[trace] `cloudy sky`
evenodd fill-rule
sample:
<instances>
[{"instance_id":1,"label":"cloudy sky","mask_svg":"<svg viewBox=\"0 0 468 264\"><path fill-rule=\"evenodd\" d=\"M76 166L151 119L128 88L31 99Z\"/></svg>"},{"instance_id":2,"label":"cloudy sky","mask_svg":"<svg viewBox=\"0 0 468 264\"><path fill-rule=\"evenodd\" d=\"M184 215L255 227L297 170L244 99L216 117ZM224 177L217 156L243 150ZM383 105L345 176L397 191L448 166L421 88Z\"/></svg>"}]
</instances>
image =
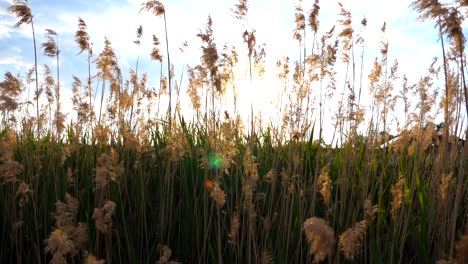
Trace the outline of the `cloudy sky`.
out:
<instances>
[{"instance_id":1,"label":"cloudy sky","mask_svg":"<svg viewBox=\"0 0 468 264\"><path fill-rule=\"evenodd\" d=\"M293 39L295 7L300 1L276 0L252 0L248 2L249 8L247 21L243 24L236 21L231 10L238 1L232 0L172 0L163 2L166 9L171 59L178 77L189 66L199 62L201 43L196 36L206 24L208 15L212 16L214 33L218 47L222 47L225 42L239 50L246 49L242 39L242 32L246 29L256 29L257 43L266 43L267 78L250 85L245 74L238 79L241 108L250 110L250 103L256 104L255 108L265 113L273 112L276 107L274 101L279 91L278 82L274 81L276 60L283 57L297 58L299 53L298 42ZM29 3L33 13L38 42L44 42L44 30L48 28L55 30L59 35L59 44L61 52L61 70L65 97L70 97L70 88L72 74L86 79L86 55L77 56L78 46L73 42L79 16L87 23L95 53L101 52L105 36L109 39L117 55L124 72L135 67L137 55L141 55L139 68L149 73L149 84L157 83L159 71L159 63L152 62L147 55L151 50L151 37L154 33L164 42L163 19L140 11L142 0L30 0ZM440 55L437 33L432 22L417 22L418 14L409 8L409 0L382 1L378 0L342 0L343 6L352 13L354 32L360 32L360 22L365 16L369 24L362 33L366 40L365 71L370 71L374 58L378 55L379 43L382 39L380 28L385 21L387 25L386 37L389 42L389 61L399 60L401 74L406 74L413 83L425 72L433 57ZM18 28L13 28L17 19L6 12L6 8L12 4L12 0L0 0L0 72L2 76L5 71L24 74L34 63L30 25L24 25ZM320 1L320 31L325 32L338 22L339 7L335 0ZM136 38L136 30L139 25L143 25L143 35L140 49L133 42ZM313 3L313 0L303 0L302 5L307 18ZM40 55L39 64L55 65L54 60ZM186 40L190 46L182 54L179 49ZM186 87L182 81L182 94Z\"/></svg>"}]
</instances>

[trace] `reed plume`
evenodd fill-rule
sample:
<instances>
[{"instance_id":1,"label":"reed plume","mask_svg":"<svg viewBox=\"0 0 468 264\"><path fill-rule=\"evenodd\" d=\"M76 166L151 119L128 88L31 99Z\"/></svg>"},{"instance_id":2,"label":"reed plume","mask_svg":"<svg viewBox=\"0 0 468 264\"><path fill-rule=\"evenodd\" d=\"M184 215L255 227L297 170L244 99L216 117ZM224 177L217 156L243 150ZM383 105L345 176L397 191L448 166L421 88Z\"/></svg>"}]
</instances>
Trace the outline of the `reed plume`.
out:
<instances>
[{"instance_id":1,"label":"reed plume","mask_svg":"<svg viewBox=\"0 0 468 264\"><path fill-rule=\"evenodd\" d=\"M246 18L248 10L248 5L247 0L239 0L237 4L236 2L234 9L230 9L234 12L236 18L239 20L243 20Z\"/></svg>"},{"instance_id":2,"label":"reed plume","mask_svg":"<svg viewBox=\"0 0 468 264\"><path fill-rule=\"evenodd\" d=\"M4 76L4 80L0 84L0 111L4 117L4 121L6 121L8 111L9 112L13 112L17 109L19 105L18 101L22 91L22 82L19 76L15 76L10 72L6 72Z\"/></svg>"},{"instance_id":3,"label":"reed plume","mask_svg":"<svg viewBox=\"0 0 468 264\"><path fill-rule=\"evenodd\" d=\"M66 262L67 256L75 257L79 253L88 238L88 229L86 223L77 223L76 219L79 206L79 201L67 193L65 196L65 202L59 201L56 202L56 209L53 215L55 222L55 228L50 235L45 241L45 252L52 255L51 263L62 264L68 263Z\"/></svg>"},{"instance_id":4,"label":"reed plume","mask_svg":"<svg viewBox=\"0 0 468 264\"><path fill-rule=\"evenodd\" d=\"M325 260L326 258L331 256L335 243L334 233L332 229L324 219L313 217L306 220L303 225L303 229L307 240L309 242L309 246L310 254L314 255L313 262L318 263Z\"/></svg>"},{"instance_id":5,"label":"reed plume","mask_svg":"<svg viewBox=\"0 0 468 264\"><path fill-rule=\"evenodd\" d=\"M93 94L91 86L92 82L91 69L91 59L93 55L92 44L90 41L90 37L87 31L87 26L85 22L82 18L78 18L78 29L75 33L75 41L78 45L80 49L78 56L85 51L87 51L88 77L86 88L87 97L89 98L88 105L88 110L84 113L89 117L88 121L92 121L94 115L94 111L92 107L92 100Z\"/></svg>"},{"instance_id":6,"label":"reed plume","mask_svg":"<svg viewBox=\"0 0 468 264\"><path fill-rule=\"evenodd\" d=\"M27 1L19 0L14 0L12 5L7 8L7 12L15 15L20 20L13 26L18 27L24 24L31 24L32 31L32 35L34 51L34 59L35 63L34 63L36 95L36 111L37 133L36 137L40 137L40 125L39 127L40 119L39 99L38 66L37 54L36 41L35 35L34 22L32 12Z\"/></svg>"},{"instance_id":7,"label":"reed plume","mask_svg":"<svg viewBox=\"0 0 468 264\"><path fill-rule=\"evenodd\" d=\"M346 259L351 260L359 254L364 240L367 228L368 223L364 220L355 224L352 228L348 228L344 233L339 236L339 248L343 253Z\"/></svg>"}]
</instances>

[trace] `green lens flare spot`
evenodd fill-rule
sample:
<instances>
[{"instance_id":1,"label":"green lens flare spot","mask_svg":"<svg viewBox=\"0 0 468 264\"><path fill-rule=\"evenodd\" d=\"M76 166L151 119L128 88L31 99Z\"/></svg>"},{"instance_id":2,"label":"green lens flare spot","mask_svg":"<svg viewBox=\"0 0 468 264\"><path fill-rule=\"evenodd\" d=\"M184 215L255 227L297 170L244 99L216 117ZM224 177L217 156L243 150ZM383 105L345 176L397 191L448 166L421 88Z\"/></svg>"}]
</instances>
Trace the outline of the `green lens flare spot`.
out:
<instances>
[{"instance_id":1,"label":"green lens flare spot","mask_svg":"<svg viewBox=\"0 0 468 264\"><path fill-rule=\"evenodd\" d=\"M211 169L218 169L222 168L224 162L223 161L222 157L218 155L213 153L208 156L208 163Z\"/></svg>"}]
</instances>

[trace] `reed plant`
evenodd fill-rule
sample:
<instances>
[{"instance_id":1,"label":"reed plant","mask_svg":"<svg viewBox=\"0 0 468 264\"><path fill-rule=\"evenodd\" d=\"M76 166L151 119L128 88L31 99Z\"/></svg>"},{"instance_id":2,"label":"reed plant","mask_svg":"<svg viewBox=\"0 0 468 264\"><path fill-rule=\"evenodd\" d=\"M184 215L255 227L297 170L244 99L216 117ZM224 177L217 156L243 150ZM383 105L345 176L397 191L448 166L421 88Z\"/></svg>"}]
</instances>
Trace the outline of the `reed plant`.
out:
<instances>
[{"instance_id":1,"label":"reed plant","mask_svg":"<svg viewBox=\"0 0 468 264\"><path fill-rule=\"evenodd\" d=\"M160 62L159 93L147 87L145 82L155 76L144 74L138 64L143 55L138 55L136 66L126 81L110 41L105 39L103 51L94 56L85 21L80 18L75 36L79 54L87 52L87 81L83 84L79 76L73 76L72 99L74 113L68 126L61 111L58 34L49 28L43 46L45 54L57 60L56 78L46 64L44 78L39 86L36 61L36 119L29 118L23 108L30 106L20 97L32 79L6 72L0 84L0 219L0 262L5 263L432 263L466 263L468 248L468 183L466 179L468 160L466 113L464 38L460 25L464 20L458 9L467 5L462 0L456 6L445 6L436 1L414 1L412 5L425 18L435 19L442 42L442 65L435 59L418 83L410 84L395 62L388 62L389 40L382 38L378 56L368 72L364 72L365 38L361 33L368 20L362 19L359 30L353 28L353 15L340 3L337 26L322 30L319 17L320 3L316 0L308 14L308 24L301 1L296 8L294 38L298 41L299 57L292 63L287 57L278 59L278 77L286 92L278 108L278 125L255 119L252 105L250 118L239 114L236 94L232 112L220 103L227 90L235 88L235 68L242 58L246 59L250 82L262 77L265 67L265 50L254 29L245 26L249 5L246 0L239 0L232 11L242 25L244 33L238 38L246 44L240 49L218 48L210 16L205 27L197 36L202 42L200 62L189 67L186 90L193 106L193 116L186 115L178 100L173 101L175 82L169 59L170 49L166 24L166 8L160 0L143 3L142 9L164 18L166 52L159 51L159 37L152 35L153 49L148 52L149 58ZM16 26L31 22L33 17L27 2L16 0L8 10L20 19ZM403 104L404 116L398 138L390 142L390 117L395 114L397 102ZM334 131L326 131L327 110L332 98L338 98L338 106L333 118ZM96 79L101 87L98 118L94 115L95 100L92 85ZM372 101L367 106L360 97L365 84L370 87ZM444 91L440 98L436 82L442 67ZM435 125L435 113L443 110L444 126ZM43 87L50 105L41 105L38 99ZM168 98L167 113L159 113L159 104ZM324 143L324 133L333 135L333 145ZM137 31L137 46L144 39L141 26ZM166 61L168 68L164 78L162 66ZM386 27L384 23L380 32L385 35Z\"/></svg>"}]
</instances>

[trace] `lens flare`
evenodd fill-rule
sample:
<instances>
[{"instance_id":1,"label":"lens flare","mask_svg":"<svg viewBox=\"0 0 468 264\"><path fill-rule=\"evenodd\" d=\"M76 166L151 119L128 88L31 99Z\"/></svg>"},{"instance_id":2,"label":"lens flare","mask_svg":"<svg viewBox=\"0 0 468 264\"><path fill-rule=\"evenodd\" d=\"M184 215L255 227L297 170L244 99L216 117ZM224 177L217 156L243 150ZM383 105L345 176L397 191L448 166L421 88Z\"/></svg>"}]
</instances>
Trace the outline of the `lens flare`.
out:
<instances>
[{"instance_id":1,"label":"lens flare","mask_svg":"<svg viewBox=\"0 0 468 264\"><path fill-rule=\"evenodd\" d=\"M223 167L224 162L222 157L214 153L212 154L210 154L208 158L208 163L211 169L219 169Z\"/></svg>"}]
</instances>

